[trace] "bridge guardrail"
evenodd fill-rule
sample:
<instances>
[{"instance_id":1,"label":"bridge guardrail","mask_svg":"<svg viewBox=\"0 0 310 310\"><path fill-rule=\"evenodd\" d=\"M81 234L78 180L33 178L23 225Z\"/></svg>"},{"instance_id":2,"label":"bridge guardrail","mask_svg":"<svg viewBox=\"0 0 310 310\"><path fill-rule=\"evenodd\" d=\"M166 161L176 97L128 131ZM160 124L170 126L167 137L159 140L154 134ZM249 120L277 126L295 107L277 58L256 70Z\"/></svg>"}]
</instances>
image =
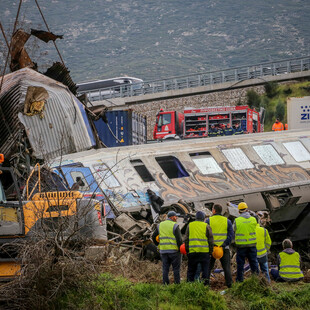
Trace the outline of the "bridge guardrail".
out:
<instances>
[{"instance_id":1,"label":"bridge guardrail","mask_svg":"<svg viewBox=\"0 0 310 310\"><path fill-rule=\"evenodd\" d=\"M264 79L264 77L290 73L306 71L310 70L310 56L304 57L272 62L267 62L259 65L245 66L196 74L168 78L166 79L150 81L134 84L130 84L88 91L80 92L79 95L85 93L86 93L90 101L95 101L116 98L130 97L148 94L152 94L174 90L204 86L228 82L237 82L258 78Z\"/></svg>"}]
</instances>

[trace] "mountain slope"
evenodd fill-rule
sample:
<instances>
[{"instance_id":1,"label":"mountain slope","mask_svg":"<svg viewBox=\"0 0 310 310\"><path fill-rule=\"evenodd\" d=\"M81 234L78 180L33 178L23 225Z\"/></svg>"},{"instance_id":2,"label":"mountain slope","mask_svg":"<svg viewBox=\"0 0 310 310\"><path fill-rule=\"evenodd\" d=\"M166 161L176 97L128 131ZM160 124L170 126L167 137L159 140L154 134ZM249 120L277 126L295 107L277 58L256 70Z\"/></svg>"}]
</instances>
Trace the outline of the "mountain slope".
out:
<instances>
[{"instance_id":1,"label":"mountain slope","mask_svg":"<svg viewBox=\"0 0 310 310\"><path fill-rule=\"evenodd\" d=\"M76 82L92 79L125 75L134 76L148 80L188 74L243 65L249 65L267 61L272 61L305 55L309 53L310 2L306 0L283 0L278 2L263 0L210 0L194 0L190 1L172 0L145 1L139 0L119 1L105 0L91 0L87 1L77 0L41 0L39 3L51 30L57 34L64 34L64 39L56 41L67 66ZM46 29L34 1L24 1L21 12L22 25L27 30L31 28ZM18 5L10 0L1 0L0 7L3 16L1 20L5 30L12 28ZM41 52L47 50L49 55L40 55L37 49L34 56L39 57L39 64L46 64L59 59L51 41L47 44L38 42ZM28 48L32 48L34 43L30 40Z\"/></svg>"}]
</instances>

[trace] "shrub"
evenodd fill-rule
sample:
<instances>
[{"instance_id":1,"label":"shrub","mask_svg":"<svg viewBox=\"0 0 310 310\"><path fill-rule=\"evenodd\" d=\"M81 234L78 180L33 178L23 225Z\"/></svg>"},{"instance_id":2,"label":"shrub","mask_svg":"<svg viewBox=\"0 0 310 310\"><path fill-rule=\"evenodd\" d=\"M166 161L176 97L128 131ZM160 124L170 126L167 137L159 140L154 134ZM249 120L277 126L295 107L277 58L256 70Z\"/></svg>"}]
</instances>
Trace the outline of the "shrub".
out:
<instances>
[{"instance_id":1,"label":"shrub","mask_svg":"<svg viewBox=\"0 0 310 310\"><path fill-rule=\"evenodd\" d=\"M278 119L279 117L282 122L284 120L285 112L285 103L283 101L279 101L276 107L276 116Z\"/></svg>"},{"instance_id":2,"label":"shrub","mask_svg":"<svg viewBox=\"0 0 310 310\"><path fill-rule=\"evenodd\" d=\"M265 119L265 123L271 123L273 121L275 114L276 113L272 110L268 109L266 109Z\"/></svg>"},{"instance_id":3,"label":"shrub","mask_svg":"<svg viewBox=\"0 0 310 310\"><path fill-rule=\"evenodd\" d=\"M260 95L255 91L253 90L249 90L246 95L247 101L247 105L251 108L256 107L254 108L258 108L260 107L261 99Z\"/></svg>"},{"instance_id":4,"label":"shrub","mask_svg":"<svg viewBox=\"0 0 310 310\"><path fill-rule=\"evenodd\" d=\"M264 86L266 94L268 98L272 98L276 96L278 93L278 84L275 82L267 82Z\"/></svg>"},{"instance_id":5,"label":"shrub","mask_svg":"<svg viewBox=\"0 0 310 310\"><path fill-rule=\"evenodd\" d=\"M287 94L287 96L291 94L292 92L292 90L289 86L286 90L285 88L284 91L283 91L286 96Z\"/></svg>"},{"instance_id":6,"label":"shrub","mask_svg":"<svg viewBox=\"0 0 310 310\"><path fill-rule=\"evenodd\" d=\"M264 96L261 98L261 106L262 106L266 109L268 109L270 106L271 105L270 100L268 97Z\"/></svg>"}]
</instances>

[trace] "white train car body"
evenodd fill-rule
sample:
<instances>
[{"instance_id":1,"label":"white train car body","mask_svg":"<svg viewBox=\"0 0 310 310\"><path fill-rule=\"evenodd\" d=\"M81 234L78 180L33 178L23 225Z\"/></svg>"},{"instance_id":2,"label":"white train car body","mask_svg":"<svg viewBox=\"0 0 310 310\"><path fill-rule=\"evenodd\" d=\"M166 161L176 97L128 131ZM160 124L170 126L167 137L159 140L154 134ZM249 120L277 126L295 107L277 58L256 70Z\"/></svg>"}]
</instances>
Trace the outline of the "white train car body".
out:
<instances>
[{"instance_id":1,"label":"white train car body","mask_svg":"<svg viewBox=\"0 0 310 310\"><path fill-rule=\"evenodd\" d=\"M106 197L116 208L133 213L139 213L142 218L150 216L150 202L146 189L150 189L165 201L164 206L169 206L175 204L181 199L191 203L194 209L211 208L214 203L220 203L226 209L229 202L235 204L244 200L252 211L266 211L270 213L271 222L270 231L275 237L280 231L294 240L305 240L310 238L310 230L307 225L310 219L310 130L295 130L293 131L271 132L224 137L195 139L186 141L176 141L107 149L93 150L67 155L54 161L53 166L64 175L69 185L73 184L78 176L82 179L84 185L80 188L87 196L96 193L97 197Z\"/></svg>"}]
</instances>

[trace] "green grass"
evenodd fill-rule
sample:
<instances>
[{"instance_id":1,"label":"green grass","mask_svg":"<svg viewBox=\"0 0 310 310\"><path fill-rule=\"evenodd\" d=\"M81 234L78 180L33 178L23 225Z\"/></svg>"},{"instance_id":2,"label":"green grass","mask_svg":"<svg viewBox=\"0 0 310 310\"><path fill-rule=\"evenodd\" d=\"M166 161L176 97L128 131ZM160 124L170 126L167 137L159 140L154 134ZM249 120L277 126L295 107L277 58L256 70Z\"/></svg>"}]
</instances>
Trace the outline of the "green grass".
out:
<instances>
[{"instance_id":1,"label":"green grass","mask_svg":"<svg viewBox=\"0 0 310 310\"><path fill-rule=\"evenodd\" d=\"M140 283L134 284L123 278L115 278L108 274L102 274L90 285L78 291L71 292L62 298L57 306L58 308L65 309L105 309L148 310L146 309L181 310L186 309L193 310L208 309L219 310L223 310L227 309L224 298L219 294L210 290L201 283L183 283L179 285L174 284L166 286L159 284L150 284Z\"/></svg>"},{"instance_id":2,"label":"green grass","mask_svg":"<svg viewBox=\"0 0 310 310\"><path fill-rule=\"evenodd\" d=\"M300 310L310 309L310 285L302 282L293 284L285 283L275 283L271 286L263 279L255 277L246 280L242 283L235 283L232 288L226 290L223 296L218 292L210 290L208 287L204 287L202 283L188 283L184 282L179 285L174 284L166 286L160 284L132 283L126 279L114 277L108 274L101 274L91 283L82 286L79 290L71 291L61 298L53 308L62 309L81 309L85 310L89 309L142 310L151 310L155 309L170 310L198 310L203 309L224 310L228 309L235 310L287 310L289 309Z\"/></svg>"},{"instance_id":3,"label":"green grass","mask_svg":"<svg viewBox=\"0 0 310 310\"><path fill-rule=\"evenodd\" d=\"M261 279L253 277L241 283L234 285L232 289L227 292L226 301L230 309L262 310L286 310L290 309L301 310L310 309L310 285L302 282L298 283L275 283L271 286Z\"/></svg>"}]
</instances>

